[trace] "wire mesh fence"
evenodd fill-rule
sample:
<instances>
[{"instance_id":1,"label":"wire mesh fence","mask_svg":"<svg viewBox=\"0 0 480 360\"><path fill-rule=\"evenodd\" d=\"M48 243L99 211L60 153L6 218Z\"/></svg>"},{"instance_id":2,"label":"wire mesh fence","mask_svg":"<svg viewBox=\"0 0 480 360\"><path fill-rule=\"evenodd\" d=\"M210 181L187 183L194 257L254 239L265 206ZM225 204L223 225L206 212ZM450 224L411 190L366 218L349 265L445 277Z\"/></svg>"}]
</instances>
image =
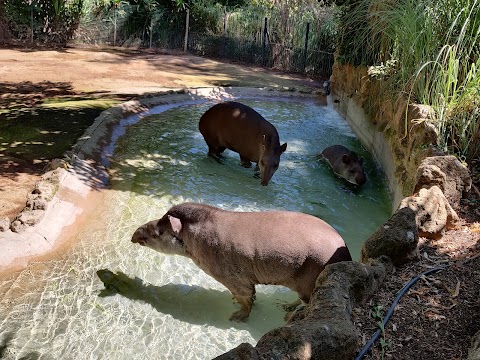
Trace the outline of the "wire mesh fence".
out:
<instances>
[{"instance_id":1,"label":"wire mesh fence","mask_svg":"<svg viewBox=\"0 0 480 360\"><path fill-rule=\"evenodd\" d=\"M295 17L282 18L273 16L268 17L261 13L224 12L219 18L216 25L211 27L209 31L198 31L203 27L195 23L196 19L190 16L188 11L181 13L173 13L160 8L147 15L140 13L138 5L120 4L116 7L104 11L100 14L87 13L82 17L70 40L77 44L87 44L184 50L196 55L241 62L288 72L301 73L326 78L331 75L334 58L332 49L322 50L318 40L322 24L314 19L307 20L300 14ZM42 31L45 27L36 7L32 5L30 21L18 27L17 38L26 40L47 42L50 35Z\"/></svg>"}]
</instances>

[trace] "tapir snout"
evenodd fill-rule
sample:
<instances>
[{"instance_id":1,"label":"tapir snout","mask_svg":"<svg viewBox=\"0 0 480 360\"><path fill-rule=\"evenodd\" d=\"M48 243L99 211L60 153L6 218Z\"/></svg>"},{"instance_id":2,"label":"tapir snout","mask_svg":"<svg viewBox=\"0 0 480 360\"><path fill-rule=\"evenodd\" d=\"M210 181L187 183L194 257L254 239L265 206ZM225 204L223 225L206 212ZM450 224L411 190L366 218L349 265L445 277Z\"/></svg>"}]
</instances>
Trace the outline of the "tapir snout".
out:
<instances>
[{"instance_id":1,"label":"tapir snout","mask_svg":"<svg viewBox=\"0 0 480 360\"><path fill-rule=\"evenodd\" d=\"M287 146L285 142L282 146L270 147L263 152L258 163L259 168L261 175L261 185L267 186L272 177L279 167L280 159L281 154L286 151Z\"/></svg>"}]
</instances>

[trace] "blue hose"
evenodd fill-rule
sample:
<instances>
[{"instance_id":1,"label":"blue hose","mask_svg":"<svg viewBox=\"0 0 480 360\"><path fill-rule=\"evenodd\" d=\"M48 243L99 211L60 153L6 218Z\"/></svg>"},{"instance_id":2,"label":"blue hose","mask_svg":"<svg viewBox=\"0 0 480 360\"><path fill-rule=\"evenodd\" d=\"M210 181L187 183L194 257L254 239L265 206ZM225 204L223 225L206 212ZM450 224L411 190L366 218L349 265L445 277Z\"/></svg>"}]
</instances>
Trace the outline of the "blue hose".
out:
<instances>
[{"instance_id":1,"label":"blue hose","mask_svg":"<svg viewBox=\"0 0 480 360\"><path fill-rule=\"evenodd\" d=\"M410 287L414 284L423 276L443 270L450 265L444 265L444 266L428 270L418 275L407 283L403 287L399 292L388 311L383 321L383 327L385 327L391 316L394 312L396 306L404 294L408 291ZM360 351L355 360L361 360L366 354L370 349L378 338L380 337L382 330L378 329L371 338Z\"/></svg>"}]
</instances>

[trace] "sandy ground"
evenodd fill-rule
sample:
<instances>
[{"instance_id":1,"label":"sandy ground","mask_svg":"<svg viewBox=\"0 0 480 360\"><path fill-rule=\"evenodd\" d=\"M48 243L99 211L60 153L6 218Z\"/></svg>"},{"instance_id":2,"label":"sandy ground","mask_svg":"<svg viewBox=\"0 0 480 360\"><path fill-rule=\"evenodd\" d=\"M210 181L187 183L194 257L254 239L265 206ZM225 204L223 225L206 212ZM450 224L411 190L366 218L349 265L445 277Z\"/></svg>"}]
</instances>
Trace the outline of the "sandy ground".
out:
<instances>
[{"instance_id":1,"label":"sandy ground","mask_svg":"<svg viewBox=\"0 0 480 360\"><path fill-rule=\"evenodd\" d=\"M63 50L44 50L0 49L0 82L24 83L22 82L40 83L45 81L52 82L67 86L77 92L102 92L118 94L141 94L173 88L190 88L210 86L267 86L271 87L292 86L315 86L319 84L304 77L269 71L261 68L226 63L180 53L176 55L114 49L70 48Z\"/></svg>"},{"instance_id":2,"label":"sandy ground","mask_svg":"<svg viewBox=\"0 0 480 360\"><path fill-rule=\"evenodd\" d=\"M76 48L63 49L0 49L0 86L4 107L8 108L9 100L15 97L14 90L22 93L22 101L27 106L33 106L52 96L65 95L105 96L110 95L120 95L125 98L148 96L172 89L213 87L211 86L262 87L281 89L294 87L298 90L316 89L320 83L298 75L289 75L250 66L226 63L189 55L134 51L108 48ZM74 232L82 208L102 199L97 193L92 200L88 197L82 184L72 177L63 181L70 184L72 188L59 191L41 224L19 236L9 231L0 235L0 274L27 267L29 261L49 253L53 256L62 242L53 241L61 236L61 232ZM27 196L32 190L43 172L41 167L33 166L18 159L7 158L0 153L0 217L7 216L12 220L25 206ZM54 206L57 212L50 211Z\"/></svg>"}]
</instances>

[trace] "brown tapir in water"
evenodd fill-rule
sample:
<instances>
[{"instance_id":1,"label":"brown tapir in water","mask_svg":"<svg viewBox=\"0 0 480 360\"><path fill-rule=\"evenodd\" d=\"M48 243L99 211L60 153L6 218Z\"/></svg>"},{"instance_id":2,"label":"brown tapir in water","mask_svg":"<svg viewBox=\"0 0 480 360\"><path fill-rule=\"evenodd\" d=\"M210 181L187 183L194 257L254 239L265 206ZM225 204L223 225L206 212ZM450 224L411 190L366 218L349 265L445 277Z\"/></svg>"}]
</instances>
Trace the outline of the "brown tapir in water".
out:
<instances>
[{"instance_id":1,"label":"brown tapir in water","mask_svg":"<svg viewBox=\"0 0 480 360\"><path fill-rule=\"evenodd\" d=\"M321 219L303 213L282 211L262 212L239 212L227 211L203 204L186 203L171 207L161 219L148 222L136 230L131 241L149 247L154 250L168 254L182 255L192 259L197 266L228 288L242 308L233 314L230 320L245 321L249 316L254 298L256 284L283 285L297 292L301 300L308 303L318 276L327 264L352 260L350 253L343 240L336 230Z\"/></svg>"},{"instance_id":2,"label":"brown tapir in water","mask_svg":"<svg viewBox=\"0 0 480 360\"><path fill-rule=\"evenodd\" d=\"M229 149L239 153L242 165L246 167L250 167L252 162L257 163L257 167L260 171L261 180L261 184L266 186L279 166L280 156L287 148L287 142L280 146L279 137L277 130L272 124L263 118L260 114L250 107L237 102L224 102L215 105L205 112L200 119L199 124L199 129L205 140L208 146L208 154L213 157L218 158L225 149Z\"/></svg>"},{"instance_id":3,"label":"brown tapir in water","mask_svg":"<svg viewBox=\"0 0 480 360\"><path fill-rule=\"evenodd\" d=\"M366 176L363 167L363 159L354 152L341 145L333 145L323 150L322 153L323 158L330 164L335 174L345 179L349 182L356 185L363 185L366 181Z\"/></svg>"}]
</instances>

